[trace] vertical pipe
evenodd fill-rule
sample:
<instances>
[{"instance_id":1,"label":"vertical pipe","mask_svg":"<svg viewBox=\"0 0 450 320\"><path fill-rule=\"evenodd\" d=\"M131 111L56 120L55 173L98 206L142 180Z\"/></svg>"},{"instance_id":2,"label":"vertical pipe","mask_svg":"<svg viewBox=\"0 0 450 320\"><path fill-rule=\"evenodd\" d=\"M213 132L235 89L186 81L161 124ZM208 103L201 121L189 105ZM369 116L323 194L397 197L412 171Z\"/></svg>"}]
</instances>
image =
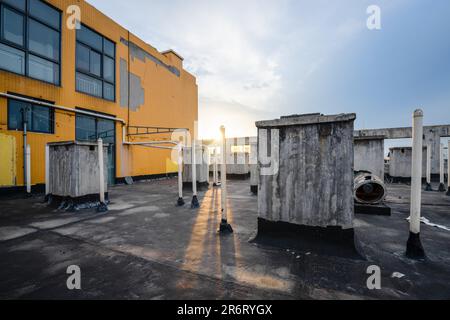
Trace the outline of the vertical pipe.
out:
<instances>
[{"instance_id":1,"label":"vertical pipe","mask_svg":"<svg viewBox=\"0 0 450 320\"><path fill-rule=\"evenodd\" d=\"M217 150L216 146L214 146L213 159L213 186L217 186L218 184L218 179L217 174L218 176L217 167Z\"/></svg>"},{"instance_id":2,"label":"vertical pipe","mask_svg":"<svg viewBox=\"0 0 450 320\"><path fill-rule=\"evenodd\" d=\"M426 157L427 155L426 164L426 186L425 191L432 191L431 180L431 144L427 144L427 148Z\"/></svg>"},{"instance_id":3,"label":"vertical pipe","mask_svg":"<svg viewBox=\"0 0 450 320\"><path fill-rule=\"evenodd\" d=\"M27 145L26 148L26 173L27 171L26 180L26 190L28 195L31 195L31 150L30 145Z\"/></svg>"},{"instance_id":4,"label":"vertical pipe","mask_svg":"<svg viewBox=\"0 0 450 320\"><path fill-rule=\"evenodd\" d=\"M23 109L22 108L23 126L23 167L24 177L23 175L24 181L24 186L26 186L27 182L27 174L28 176L27 169L26 159L27 147L27 108Z\"/></svg>"},{"instance_id":5,"label":"vertical pipe","mask_svg":"<svg viewBox=\"0 0 450 320\"><path fill-rule=\"evenodd\" d=\"M419 109L416 109L413 115L413 143L412 158L411 189L410 222L410 231L407 246L406 255L411 258L422 258L426 256L420 240L420 230L421 208L421 190L422 168L423 137L423 111Z\"/></svg>"},{"instance_id":6,"label":"vertical pipe","mask_svg":"<svg viewBox=\"0 0 450 320\"><path fill-rule=\"evenodd\" d=\"M104 177L104 165L103 146L103 142L101 138L99 138L98 141L98 150L99 172L99 192L100 204L97 209L97 211L102 212L107 211L107 208L105 200L105 196Z\"/></svg>"},{"instance_id":7,"label":"vertical pipe","mask_svg":"<svg viewBox=\"0 0 450 320\"><path fill-rule=\"evenodd\" d=\"M46 199L47 199L50 193L50 181L49 176L50 178L49 169L50 164L49 149L49 145L46 145L45 148L45 195Z\"/></svg>"},{"instance_id":8,"label":"vertical pipe","mask_svg":"<svg viewBox=\"0 0 450 320\"><path fill-rule=\"evenodd\" d=\"M450 196L450 138L448 141L448 151L447 170L447 177L448 189L446 195L449 196Z\"/></svg>"},{"instance_id":9,"label":"vertical pipe","mask_svg":"<svg viewBox=\"0 0 450 320\"><path fill-rule=\"evenodd\" d=\"M195 137L193 137L192 142L191 154L192 164L192 184L193 196L191 204L191 209L199 208L199 204L197 196L197 185L196 164L196 144Z\"/></svg>"},{"instance_id":10,"label":"vertical pipe","mask_svg":"<svg viewBox=\"0 0 450 320\"><path fill-rule=\"evenodd\" d=\"M179 197L177 202L177 206L183 206L185 203L183 197L183 179L182 175L183 169L183 146L181 142L178 145L178 193Z\"/></svg>"},{"instance_id":11,"label":"vertical pipe","mask_svg":"<svg viewBox=\"0 0 450 320\"><path fill-rule=\"evenodd\" d=\"M226 148L227 147L226 140L225 127L221 126L222 147L221 152L222 163L221 164L221 197L222 217L219 231L222 233L229 233L234 231L230 225L227 220L227 179L226 174L227 176L226 161L226 153L227 155Z\"/></svg>"},{"instance_id":12,"label":"vertical pipe","mask_svg":"<svg viewBox=\"0 0 450 320\"><path fill-rule=\"evenodd\" d=\"M439 192L443 192L447 191L445 189L444 170L445 166L444 165L444 145L440 143L439 145L440 147L440 177Z\"/></svg>"}]
</instances>

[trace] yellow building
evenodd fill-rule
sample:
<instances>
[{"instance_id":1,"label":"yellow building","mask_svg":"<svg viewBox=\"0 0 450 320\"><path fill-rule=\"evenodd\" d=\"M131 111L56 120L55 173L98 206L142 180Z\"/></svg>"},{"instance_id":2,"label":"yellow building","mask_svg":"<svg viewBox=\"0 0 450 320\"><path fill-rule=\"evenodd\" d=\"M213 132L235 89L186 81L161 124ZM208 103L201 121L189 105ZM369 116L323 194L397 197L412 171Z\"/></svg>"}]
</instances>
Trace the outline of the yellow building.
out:
<instances>
[{"instance_id":1,"label":"yellow building","mask_svg":"<svg viewBox=\"0 0 450 320\"><path fill-rule=\"evenodd\" d=\"M116 23L83 0L0 0L0 164L0 187L24 186L24 132L26 131L26 140L31 149L31 185L37 185L45 183L45 145L49 142L76 140L95 140L99 137L110 144L108 174L111 184L127 176L139 177L166 174L176 171L176 166L170 160L170 151L134 145L123 144L123 140L130 142L168 139L173 128L185 128L193 132L194 124L198 117L198 92L195 77L183 69L183 58L172 50L160 52ZM158 135L136 134L156 131L167 133Z\"/></svg>"}]
</instances>

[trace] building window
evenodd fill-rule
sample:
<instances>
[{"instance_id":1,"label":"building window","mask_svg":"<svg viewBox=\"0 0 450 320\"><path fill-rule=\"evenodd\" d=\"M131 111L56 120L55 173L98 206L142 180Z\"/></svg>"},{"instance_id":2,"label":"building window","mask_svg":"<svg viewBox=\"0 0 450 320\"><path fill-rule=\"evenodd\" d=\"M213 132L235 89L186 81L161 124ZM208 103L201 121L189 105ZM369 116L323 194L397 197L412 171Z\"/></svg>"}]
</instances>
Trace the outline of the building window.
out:
<instances>
[{"instance_id":1,"label":"building window","mask_svg":"<svg viewBox=\"0 0 450 320\"><path fill-rule=\"evenodd\" d=\"M115 43L114 43L90 29L86 25L82 25L80 30L77 30L76 59L76 87L77 91L108 100L115 101Z\"/></svg>"},{"instance_id":2,"label":"building window","mask_svg":"<svg viewBox=\"0 0 450 320\"><path fill-rule=\"evenodd\" d=\"M54 109L49 107L23 102L18 100L8 99L8 130L16 130L23 131L25 121L27 124L27 131L33 132L53 134L54 132Z\"/></svg>"},{"instance_id":3,"label":"building window","mask_svg":"<svg viewBox=\"0 0 450 320\"><path fill-rule=\"evenodd\" d=\"M57 85L60 85L61 45L61 12L40 0L0 0L0 69L23 75Z\"/></svg>"}]
</instances>

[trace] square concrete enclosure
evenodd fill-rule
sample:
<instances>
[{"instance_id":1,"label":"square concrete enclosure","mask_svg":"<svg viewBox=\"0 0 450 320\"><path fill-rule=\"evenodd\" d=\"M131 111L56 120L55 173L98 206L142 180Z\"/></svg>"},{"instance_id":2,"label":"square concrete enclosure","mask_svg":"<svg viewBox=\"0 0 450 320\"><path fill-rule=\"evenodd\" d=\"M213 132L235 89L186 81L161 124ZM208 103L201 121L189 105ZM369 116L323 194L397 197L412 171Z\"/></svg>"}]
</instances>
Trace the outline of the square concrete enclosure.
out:
<instances>
[{"instance_id":1,"label":"square concrete enclosure","mask_svg":"<svg viewBox=\"0 0 450 320\"><path fill-rule=\"evenodd\" d=\"M384 178L384 136L375 136L371 137L355 137L354 142L354 171L368 171L380 178L382 181Z\"/></svg>"},{"instance_id":2,"label":"square concrete enclosure","mask_svg":"<svg viewBox=\"0 0 450 320\"><path fill-rule=\"evenodd\" d=\"M210 158L209 151L207 146L202 146L196 145L196 175L197 185L201 187L207 187L209 183L209 168ZM192 187L192 147L183 147L183 183L184 187L188 188Z\"/></svg>"},{"instance_id":3,"label":"square concrete enclosure","mask_svg":"<svg viewBox=\"0 0 450 320\"><path fill-rule=\"evenodd\" d=\"M95 200L99 200L99 162L98 147L97 143L69 141L70 142L63 142L49 143L49 190L52 196L63 197L69 197L73 199L81 199L92 195ZM107 164L107 144L103 144L104 176L104 182L105 192L107 192L108 180L108 176L106 172Z\"/></svg>"},{"instance_id":4,"label":"square concrete enclosure","mask_svg":"<svg viewBox=\"0 0 450 320\"><path fill-rule=\"evenodd\" d=\"M353 168L354 159L353 136L355 114L325 115L315 114L284 117L274 120L257 122L258 134L258 164L260 168L260 179L258 193L258 237L261 233L274 231L284 236L283 228L301 235L311 234L314 239L321 233L326 241L336 238L353 245L353 227L354 211L353 188L354 175Z\"/></svg>"},{"instance_id":5,"label":"square concrete enclosure","mask_svg":"<svg viewBox=\"0 0 450 320\"><path fill-rule=\"evenodd\" d=\"M389 170L389 174L395 181L408 180L411 178L412 162L412 147L395 147L390 149ZM426 177L426 162L427 150L424 146L422 156L422 178Z\"/></svg>"}]
</instances>

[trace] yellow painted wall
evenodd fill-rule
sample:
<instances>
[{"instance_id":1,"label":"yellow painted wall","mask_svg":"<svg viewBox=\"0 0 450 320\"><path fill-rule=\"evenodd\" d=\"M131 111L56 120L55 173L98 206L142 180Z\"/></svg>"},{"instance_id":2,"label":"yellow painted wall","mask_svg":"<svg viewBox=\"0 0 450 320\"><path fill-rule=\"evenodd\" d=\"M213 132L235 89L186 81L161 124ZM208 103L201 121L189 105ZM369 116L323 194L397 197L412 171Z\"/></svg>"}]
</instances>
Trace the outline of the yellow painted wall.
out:
<instances>
[{"instance_id":1,"label":"yellow painted wall","mask_svg":"<svg viewBox=\"0 0 450 320\"><path fill-rule=\"evenodd\" d=\"M0 162L1 160L0 171L0 187L13 185L15 184L16 170L16 158L15 141L14 136L3 134L0 133L0 153L1 157Z\"/></svg>"},{"instance_id":2,"label":"yellow painted wall","mask_svg":"<svg viewBox=\"0 0 450 320\"><path fill-rule=\"evenodd\" d=\"M55 102L55 104L73 108L77 107L114 115L126 121L127 125L135 126L182 127L193 131L194 123L198 118L198 90L195 77L182 68L180 78L150 60L129 59L129 47L121 42L121 38L131 41L166 64L178 67L183 63L171 54L164 55L129 32L83 0L49 0L48 2L62 11L61 52L61 83L59 87L43 82L0 70L0 92L23 95ZM83 23L116 43L116 103L75 92L75 63L76 31L68 29L66 22L69 16L66 12L67 7L74 4L80 5ZM176 167L167 160L170 156L170 151L136 146L122 146L122 126L117 122L116 127L116 177L162 174L176 171ZM31 147L31 158L32 184L44 183L45 145L49 142L75 140L75 114L56 110L55 115L55 134L28 133L28 142ZM140 77L145 93L144 104L134 111L120 105L120 62L121 58L129 62L131 72ZM0 133L15 137L16 169L15 167L17 185L23 185L23 143L21 131L7 131L7 99L0 97ZM169 139L168 135L156 137L150 136L136 138L129 141L136 141L154 139Z\"/></svg>"}]
</instances>

